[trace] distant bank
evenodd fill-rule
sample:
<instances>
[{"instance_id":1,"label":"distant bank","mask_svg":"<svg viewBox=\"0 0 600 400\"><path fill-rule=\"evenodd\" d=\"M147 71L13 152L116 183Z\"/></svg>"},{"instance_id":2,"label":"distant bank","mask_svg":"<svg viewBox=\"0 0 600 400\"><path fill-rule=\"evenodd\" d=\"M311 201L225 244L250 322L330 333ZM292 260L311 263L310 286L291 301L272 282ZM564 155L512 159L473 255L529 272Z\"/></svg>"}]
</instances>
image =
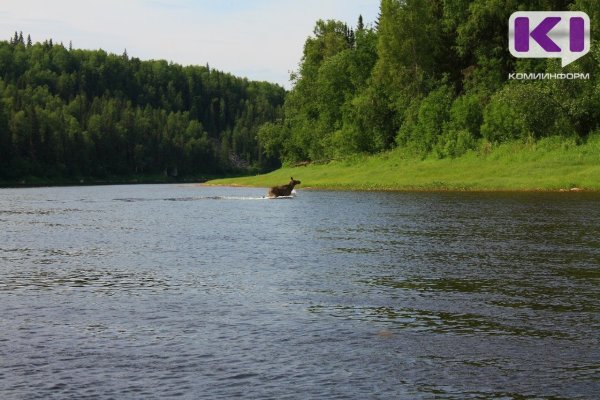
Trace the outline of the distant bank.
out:
<instances>
[{"instance_id":1,"label":"distant bank","mask_svg":"<svg viewBox=\"0 0 600 400\"><path fill-rule=\"evenodd\" d=\"M430 190L487 191L600 191L600 135L588 139L585 144L578 145L563 138L548 138L535 143L506 143L493 148L482 148L458 158L435 159L431 157L422 159L400 149L374 156L360 156L332 161L326 164L311 164L295 167L286 167L264 175L207 181L209 185L233 185L266 187L287 182L291 176L302 181L301 188L348 190Z\"/></svg>"},{"instance_id":2,"label":"distant bank","mask_svg":"<svg viewBox=\"0 0 600 400\"><path fill-rule=\"evenodd\" d=\"M214 176L207 177L201 176L194 176L178 178L176 177L169 177L161 175L128 175L126 176L111 176L102 178L96 177L79 177L75 178L65 177L55 177L51 178L37 177L30 176L15 180L4 180L0 179L0 188L38 187L49 186L80 186L103 185L118 185L141 184L158 184L181 183L202 183L215 178Z\"/></svg>"}]
</instances>

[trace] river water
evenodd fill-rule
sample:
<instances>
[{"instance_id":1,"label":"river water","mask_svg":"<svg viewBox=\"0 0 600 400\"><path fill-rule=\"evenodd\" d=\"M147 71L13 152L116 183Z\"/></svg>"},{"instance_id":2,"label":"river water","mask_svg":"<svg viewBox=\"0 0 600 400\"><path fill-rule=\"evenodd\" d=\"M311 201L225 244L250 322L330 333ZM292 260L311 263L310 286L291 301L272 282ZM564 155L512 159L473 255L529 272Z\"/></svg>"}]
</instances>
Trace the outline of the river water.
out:
<instances>
[{"instance_id":1,"label":"river water","mask_svg":"<svg viewBox=\"0 0 600 400\"><path fill-rule=\"evenodd\" d=\"M170 398L209 399L247 398L450 399L597 398L600 388L600 195L583 193L364 193L300 190L294 199L263 200L266 189L216 188L187 185L139 185L0 190L0 399Z\"/></svg>"}]
</instances>

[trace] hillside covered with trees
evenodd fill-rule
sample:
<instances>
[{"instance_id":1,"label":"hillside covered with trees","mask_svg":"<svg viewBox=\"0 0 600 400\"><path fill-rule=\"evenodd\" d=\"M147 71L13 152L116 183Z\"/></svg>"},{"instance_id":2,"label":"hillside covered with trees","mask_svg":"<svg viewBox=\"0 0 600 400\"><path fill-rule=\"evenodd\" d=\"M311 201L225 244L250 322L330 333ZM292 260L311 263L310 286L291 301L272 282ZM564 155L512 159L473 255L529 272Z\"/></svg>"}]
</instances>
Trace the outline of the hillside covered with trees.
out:
<instances>
[{"instance_id":1,"label":"hillside covered with trees","mask_svg":"<svg viewBox=\"0 0 600 400\"><path fill-rule=\"evenodd\" d=\"M360 153L376 153L399 147L419 157L458 157L470 150L485 152L506 141L534 141L547 136L561 136L581 144L600 127L600 2L593 0L533 0L381 0L379 20L366 27L361 17L354 29L339 21L318 21L312 36L307 39L300 67L294 77L294 87L285 99L285 118L278 122L265 124L259 131L260 142L266 153L292 165L301 160L327 160ZM513 12L528 10L585 11L591 18L592 45L590 53L563 69L559 59L516 59L508 51L508 19ZM522 81L508 80L512 72L576 72L589 73L590 80L559 80L555 79Z\"/></svg>"},{"instance_id":2,"label":"hillside covered with trees","mask_svg":"<svg viewBox=\"0 0 600 400\"><path fill-rule=\"evenodd\" d=\"M281 86L263 82L253 82L202 66L184 67L164 61L144 61L124 55L107 54L103 51L78 50L48 41L34 44L20 32L8 41L0 42L0 180L12 181L32 176L45 178L68 177L101 177L135 175L179 175L220 174L229 171L277 166L276 160L264 159L256 139L258 128L266 122L276 121L281 118L285 91Z\"/></svg>"},{"instance_id":3,"label":"hillside covered with trees","mask_svg":"<svg viewBox=\"0 0 600 400\"><path fill-rule=\"evenodd\" d=\"M371 24L359 18L355 28L337 20L317 21L313 34L306 40L298 70L292 74L293 89L288 92L273 83L253 82L202 66L184 67L164 61L149 61L98 51L79 50L49 41L35 43L19 34L0 44L0 180L15 181L25 177L94 177L140 175L191 175L266 170L302 162L341 159L354 155L377 154L396 148L420 158L456 158L468 152L486 154L505 142L533 143L547 137L558 137L580 145L600 130L600 2L593 0L381 0L379 17ZM508 20L513 11L567 10L587 12L591 20L592 44L590 53L562 69L559 59L515 59L508 50ZM557 79L509 80L511 72L536 73L585 73L590 79L563 80Z\"/></svg>"}]
</instances>

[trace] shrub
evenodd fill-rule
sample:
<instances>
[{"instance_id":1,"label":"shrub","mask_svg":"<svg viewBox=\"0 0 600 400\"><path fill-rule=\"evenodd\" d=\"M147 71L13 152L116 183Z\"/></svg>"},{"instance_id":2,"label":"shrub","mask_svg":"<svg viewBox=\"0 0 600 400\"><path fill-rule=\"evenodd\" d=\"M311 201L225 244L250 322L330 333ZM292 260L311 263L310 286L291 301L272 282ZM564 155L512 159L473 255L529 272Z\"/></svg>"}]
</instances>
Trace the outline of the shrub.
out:
<instances>
[{"instance_id":1,"label":"shrub","mask_svg":"<svg viewBox=\"0 0 600 400\"><path fill-rule=\"evenodd\" d=\"M435 149L439 158L450 157L457 157L462 155L468 151L475 148L477 144L477 140L473 136L468 130L463 129L461 130L451 130L444 133Z\"/></svg>"},{"instance_id":2,"label":"shrub","mask_svg":"<svg viewBox=\"0 0 600 400\"><path fill-rule=\"evenodd\" d=\"M440 138L436 147L436 153L441 158L448 156L455 157L462 155L467 151L476 147L477 139L480 135L480 128L483 118L482 106L479 98L474 95L466 95L457 98L451 105L449 121L444 126L442 135Z\"/></svg>"},{"instance_id":3,"label":"shrub","mask_svg":"<svg viewBox=\"0 0 600 400\"><path fill-rule=\"evenodd\" d=\"M397 138L398 144L406 144L410 147L414 147L420 151L426 153L431 151L441 135L443 130L444 124L448 121L454 93L448 85L444 85L433 91L419 103L413 101L405 113L404 122L399 131ZM418 106L418 112L415 112Z\"/></svg>"},{"instance_id":4,"label":"shrub","mask_svg":"<svg viewBox=\"0 0 600 400\"><path fill-rule=\"evenodd\" d=\"M574 131L567 119L566 115L559 102L554 100L549 90L540 82L525 84L519 82L505 87L491 98L490 104L484 109L483 122L480 133L487 139L493 142L503 142L513 139L539 138L549 136L570 134Z\"/></svg>"}]
</instances>

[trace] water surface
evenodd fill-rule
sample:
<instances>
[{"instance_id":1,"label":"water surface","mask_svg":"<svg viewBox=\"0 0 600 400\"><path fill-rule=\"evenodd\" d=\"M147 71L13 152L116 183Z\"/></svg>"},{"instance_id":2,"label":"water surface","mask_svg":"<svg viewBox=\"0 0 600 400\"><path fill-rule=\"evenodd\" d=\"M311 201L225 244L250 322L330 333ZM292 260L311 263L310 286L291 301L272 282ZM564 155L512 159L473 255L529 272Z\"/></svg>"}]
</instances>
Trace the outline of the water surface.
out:
<instances>
[{"instance_id":1,"label":"water surface","mask_svg":"<svg viewBox=\"0 0 600 400\"><path fill-rule=\"evenodd\" d=\"M264 200L265 190L170 185L0 189L0 397L4 399L165 398L230 398L241 395L250 398L430 398L453 399L484 398L596 398L600 385L600 195L574 193L370 193L299 191L296 199Z\"/></svg>"}]
</instances>

